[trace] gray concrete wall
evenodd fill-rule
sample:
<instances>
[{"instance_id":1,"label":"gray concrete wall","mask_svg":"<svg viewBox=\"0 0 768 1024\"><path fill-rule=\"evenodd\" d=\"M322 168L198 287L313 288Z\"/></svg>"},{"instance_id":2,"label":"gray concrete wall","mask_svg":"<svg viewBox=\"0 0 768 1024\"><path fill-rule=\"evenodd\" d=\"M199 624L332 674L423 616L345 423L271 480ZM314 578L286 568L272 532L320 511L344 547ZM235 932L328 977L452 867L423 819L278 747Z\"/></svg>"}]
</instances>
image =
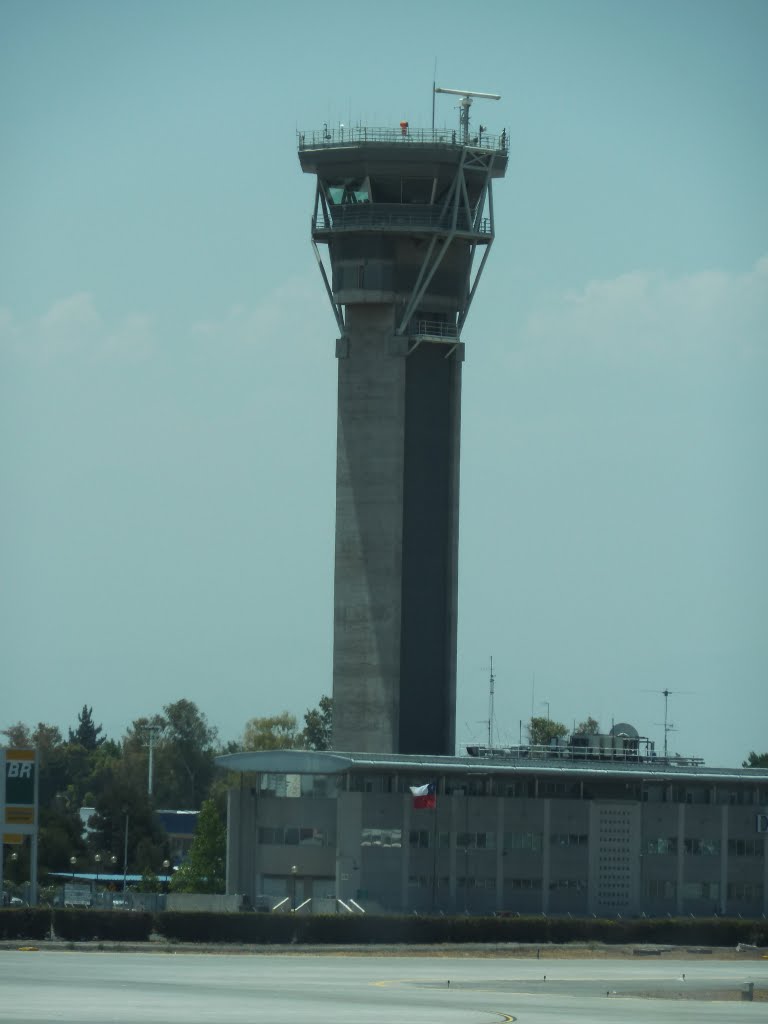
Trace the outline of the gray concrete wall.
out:
<instances>
[{"instance_id":1,"label":"gray concrete wall","mask_svg":"<svg viewBox=\"0 0 768 1024\"><path fill-rule=\"evenodd\" d=\"M405 451L405 339L394 340L394 307L369 305L347 307L348 339L338 361L337 469L333 685L334 709L334 747L339 750L391 752L398 750L403 502L403 475Z\"/></svg>"}]
</instances>

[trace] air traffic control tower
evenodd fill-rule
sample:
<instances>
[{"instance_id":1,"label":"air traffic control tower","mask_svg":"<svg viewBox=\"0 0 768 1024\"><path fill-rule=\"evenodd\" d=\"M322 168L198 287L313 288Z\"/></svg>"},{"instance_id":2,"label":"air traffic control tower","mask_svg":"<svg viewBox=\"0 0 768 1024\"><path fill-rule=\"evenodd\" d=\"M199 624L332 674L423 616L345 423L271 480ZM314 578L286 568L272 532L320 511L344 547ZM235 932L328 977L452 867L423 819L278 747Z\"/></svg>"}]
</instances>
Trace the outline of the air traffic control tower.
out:
<instances>
[{"instance_id":1,"label":"air traffic control tower","mask_svg":"<svg viewBox=\"0 0 768 1024\"><path fill-rule=\"evenodd\" d=\"M316 175L312 242L337 324L338 396L333 683L333 746L340 751L454 755L455 733L460 416L464 324L494 237L492 180L504 176L508 160L507 136L470 131L469 112L472 98L498 96L439 89L462 96L458 130L412 131L405 121L396 129L344 128L298 133L301 170ZM327 272L318 247L327 246L331 273Z\"/></svg>"}]
</instances>

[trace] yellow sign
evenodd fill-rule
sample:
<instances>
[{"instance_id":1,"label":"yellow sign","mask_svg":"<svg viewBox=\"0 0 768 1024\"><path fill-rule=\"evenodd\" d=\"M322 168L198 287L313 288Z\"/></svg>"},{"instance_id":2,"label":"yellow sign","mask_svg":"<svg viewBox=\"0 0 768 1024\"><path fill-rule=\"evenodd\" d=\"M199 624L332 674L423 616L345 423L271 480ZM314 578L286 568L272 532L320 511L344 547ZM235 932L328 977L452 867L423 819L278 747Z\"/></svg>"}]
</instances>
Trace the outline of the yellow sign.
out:
<instances>
[{"instance_id":1,"label":"yellow sign","mask_svg":"<svg viewBox=\"0 0 768 1024\"><path fill-rule=\"evenodd\" d=\"M30 825L34 824L34 807L12 806L6 806L5 825Z\"/></svg>"},{"instance_id":2,"label":"yellow sign","mask_svg":"<svg viewBox=\"0 0 768 1024\"><path fill-rule=\"evenodd\" d=\"M6 748L6 759L10 761L35 761L35 749L31 748Z\"/></svg>"},{"instance_id":3,"label":"yellow sign","mask_svg":"<svg viewBox=\"0 0 768 1024\"><path fill-rule=\"evenodd\" d=\"M19 845L23 843L24 839L23 835L16 833L4 833L2 839L3 845Z\"/></svg>"}]
</instances>

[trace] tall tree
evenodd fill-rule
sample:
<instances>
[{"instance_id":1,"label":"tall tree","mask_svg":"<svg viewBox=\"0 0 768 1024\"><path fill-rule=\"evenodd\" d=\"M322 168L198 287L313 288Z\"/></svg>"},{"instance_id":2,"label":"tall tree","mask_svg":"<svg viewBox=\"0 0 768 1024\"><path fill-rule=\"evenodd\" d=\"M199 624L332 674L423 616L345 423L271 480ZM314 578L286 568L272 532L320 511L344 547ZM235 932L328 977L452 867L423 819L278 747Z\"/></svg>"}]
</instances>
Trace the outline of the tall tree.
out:
<instances>
[{"instance_id":1,"label":"tall tree","mask_svg":"<svg viewBox=\"0 0 768 1024\"><path fill-rule=\"evenodd\" d=\"M249 720L246 724L242 744L244 750L264 750L293 748L301 746L301 734L297 732L297 717L285 711L278 715L265 717L256 717Z\"/></svg>"},{"instance_id":2,"label":"tall tree","mask_svg":"<svg viewBox=\"0 0 768 1024\"><path fill-rule=\"evenodd\" d=\"M207 719L194 702L183 699L163 707L166 726L158 744L157 757L158 781L158 802L160 806L194 809L198 808L206 797L214 775L214 757L216 752L217 730L208 723ZM162 793L161 782L166 784L165 800L159 800Z\"/></svg>"},{"instance_id":3,"label":"tall tree","mask_svg":"<svg viewBox=\"0 0 768 1024\"><path fill-rule=\"evenodd\" d=\"M591 716L589 716L577 726L575 730L575 734L591 735L595 735L599 734L600 730L599 722Z\"/></svg>"},{"instance_id":4,"label":"tall tree","mask_svg":"<svg viewBox=\"0 0 768 1024\"><path fill-rule=\"evenodd\" d=\"M758 754L753 750L748 756L747 760L742 763L742 766L746 768L768 768L768 751L762 754Z\"/></svg>"},{"instance_id":5,"label":"tall tree","mask_svg":"<svg viewBox=\"0 0 768 1024\"><path fill-rule=\"evenodd\" d=\"M11 747L29 747L33 745L31 733L28 727L23 722L18 722L0 731L0 735L6 736L7 745Z\"/></svg>"},{"instance_id":6,"label":"tall tree","mask_svg":"<svg viewBox=\"0 0 768 1024\"><path fill-rule=\"evenodd\" d=\"M308 749L315 750L331 750L332 738L333 703L331 697L322 695L317 708L307 709L304 716L305 726L301 735L303 746Z\"/></svg>"},{"instance_id":7,"label":"tall tree","mask_svg":"<svg viewBox=\"0 0 768 1024\"><path fill-rule=\"evenodd\" d=\"M202 805L193 842L186 860L175 874L171 882L171 890L175 892L224 893L225 884L226 831L213 800L206 800Z\"/></svg>"},{"instance_id":8,"label":"tall tree","mask_svg":"<svg viewBox=\"0 0 768 1024\"><path fill-rule=\"evenodd\" d=\"M96 726L93 720L92 708L84 704L82 710L78 715L78 725L75 730L69 729L69 743L78 744L88 751L93 751L104 742L104 737L98 736L102 731L102 725Z\"/></svg>"},{"instance_id":9,"label":"tall tree","mask_svg":"<svg viewBox=\"0 0 768 1024\"><path fill-rule=\"evenodd\" d=\"M563 737L568 733L567 727L562 723L557 722L546 717L532 717L528 725L529 741L531 745L549 745L551 740Z\"/></svg>"}]
</instances>

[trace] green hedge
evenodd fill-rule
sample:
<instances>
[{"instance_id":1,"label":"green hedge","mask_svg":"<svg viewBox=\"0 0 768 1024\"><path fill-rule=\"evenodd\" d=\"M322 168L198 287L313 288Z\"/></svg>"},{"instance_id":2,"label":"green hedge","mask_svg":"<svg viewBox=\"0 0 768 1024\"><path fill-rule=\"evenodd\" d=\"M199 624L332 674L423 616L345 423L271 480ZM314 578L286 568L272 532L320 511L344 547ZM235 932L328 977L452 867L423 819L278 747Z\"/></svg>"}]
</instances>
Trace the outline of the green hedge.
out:
<instances>
[{"instance_id":1,"label":"green hedge","mask_svg":"<svg viewBox=\"0 0 768 1024\"><path fill-rule=\"evenodd\" d=\"M69 941L147 941L153 929L167 940L185 942L259 944L337 944L341 945L486 943L557 944L572 942L596 942L608 944L648 943L681 946L735 946L739 941L768 947L768 921L719 918L609 919L584 918L431 916L305 915L252 913L165 912L154 915L142 912L67 908L17 908L0 910L0 939L45 939L52 928L56 937Z\"/></svg>"},{"instance_id":2,"label":"green hedge","mask_svg":"<svg viewBox=\"0 0 768 1024\"><path fill-rule=\"evenodd\" d=\"M155 916L155 930L168 939L184 942L227 942L265 944L415 944L485 943L560 944L570 942L597 942L609 944L649 943L653 944L735 946L739 941L768 946L768 922L718 918L620 919L521 917L444 917L351 915L227 914L199 912L165 912Z\"/></svg>"},{"instance_id":3,"label":"green hedge","mask_svg":"<svg viewBox=\"0 0 768 1024\"><path fill-rule=\"evenodd\" d=\"M38 940L46 938L50 934L51 916L49 908L26 907L0 910L0 939L33 939Z\"/></svg>"},{"instance_id":4,"label":"green hedge","mask_svg":"<svg viewBox=\"0 0 768 1024\"><path fill-rule=\"evenodd\" d=\"M68 908L57 908L52 911L53 930L57 938L73 941L85 941L96 940L140 942L148 940L153 927L153 915L149 913L120 910L111 910Z\"/></svg>"}]
</instances>

